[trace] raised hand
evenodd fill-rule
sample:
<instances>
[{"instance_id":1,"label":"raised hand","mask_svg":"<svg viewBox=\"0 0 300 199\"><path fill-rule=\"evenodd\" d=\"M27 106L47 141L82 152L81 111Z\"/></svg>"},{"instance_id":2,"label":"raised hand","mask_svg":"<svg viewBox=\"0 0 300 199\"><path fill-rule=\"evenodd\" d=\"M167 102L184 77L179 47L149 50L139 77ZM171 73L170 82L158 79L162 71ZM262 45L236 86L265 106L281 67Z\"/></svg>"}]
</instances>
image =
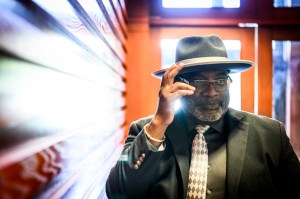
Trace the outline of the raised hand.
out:
<instances>
[{"instance_id":1,"label":"raised hand","mask_svg":"<svg viewBox=\"0 0 300 199\"><path fill-rule=\"evenodd\" d=\"M169 124L173 121L175 112L174 105L176 100L185 95L190 95L194 94L195 88L187 84L180 82L174 82L174 79L179 72L183 68L183 64L178 65L174 64L164 73L161 83L159 94L159 98L156 112L153 119L149 124L146 129L148 133L152 137L156 139L162 139L165 131ZM160 144L155 142L151 144L157 145Z\"/></svg>"}]
</instances>

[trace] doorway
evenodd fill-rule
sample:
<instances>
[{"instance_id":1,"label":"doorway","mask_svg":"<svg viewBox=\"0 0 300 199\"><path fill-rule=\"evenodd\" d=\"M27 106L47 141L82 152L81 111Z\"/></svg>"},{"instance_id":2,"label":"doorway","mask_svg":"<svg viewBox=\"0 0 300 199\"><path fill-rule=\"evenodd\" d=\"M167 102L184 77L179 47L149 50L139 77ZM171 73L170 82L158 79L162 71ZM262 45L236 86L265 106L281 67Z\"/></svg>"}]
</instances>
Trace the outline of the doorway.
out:
<instances>
[{"instance_id":1,"label":"doorway","mask_svg":"<svg viewBox=\"0 0 300 199\"><path fill-rule=\"evenodd\" d=\"M152 50L151 51L152 55L151 62L156 66L162 66L166 64L164 60L171 62L173 58L166 57L167 51L162 51L161 46L161 41L169 41L171 40L176 41L182 37L196 35L203 35L218 34L224 41L226 47L228 51L229 57L233 59L238 59L249 60L255 62L255 32L254 28L218 28L196 27L169 27L165 28L156 27L152 27L150 34L150 42ZM234 74L236 81L232 82L234 83L240 84L235 86L235 89L240 89L240 92L237 93L238 103L239 109L249 112L255 112L255 66L248 70L239 74ZM231 93L231 98L234 98L235 93ZM161 69L159 68L155 68L154 70ZM166 45L172 45L171 43ZM240 49L237 52L236 49ZM175 52L170 52L173 54Z\"/></svg>"}]
</instances>

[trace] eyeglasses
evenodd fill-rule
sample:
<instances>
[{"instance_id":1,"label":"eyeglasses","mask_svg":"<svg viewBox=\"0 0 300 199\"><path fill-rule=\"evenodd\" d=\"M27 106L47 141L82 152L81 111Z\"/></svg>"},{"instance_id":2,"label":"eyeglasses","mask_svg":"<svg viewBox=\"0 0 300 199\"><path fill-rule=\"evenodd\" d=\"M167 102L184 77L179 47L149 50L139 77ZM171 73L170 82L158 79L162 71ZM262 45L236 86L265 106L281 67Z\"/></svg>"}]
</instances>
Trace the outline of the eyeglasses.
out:
<instances>
[{"instance_id":1,"label":"eyeglasses","mask_svg":"<svg viewBox=\"0 0 300 199\"><path fill-rule=\"evenodd\" d=\"M180 81L188 84L192 86L201 91L203 91L207 89L211 82L212 84L213 82L214 88L217 92L221 92L229 90L228 89L228 82L229 80L231 84L232 83L232 79L228 75L226 78L222 78L214 80L195 80L189 81L179 76L176 77L180 80L178 81Z\"/></svg>"}]
</instances>

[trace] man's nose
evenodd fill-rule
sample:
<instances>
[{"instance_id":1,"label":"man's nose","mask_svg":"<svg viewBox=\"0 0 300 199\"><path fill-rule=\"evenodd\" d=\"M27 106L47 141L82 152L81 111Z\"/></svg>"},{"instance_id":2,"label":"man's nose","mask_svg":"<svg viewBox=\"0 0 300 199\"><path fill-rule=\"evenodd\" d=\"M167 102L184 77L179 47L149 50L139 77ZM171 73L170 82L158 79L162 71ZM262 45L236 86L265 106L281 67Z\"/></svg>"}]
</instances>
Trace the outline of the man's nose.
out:
<instances>
[{"instance_id":1,"label":"man's nose","mask_svg":"<svg viewBox=\"0 0 300 199\"><path fill-rule=\"evenodd\" d=\"M215 87L214 82L210 82L206 89L203 93L204 93L204 95L212 97L218 95L218 93L215 89Z\"/></svg>"}]
</instances>

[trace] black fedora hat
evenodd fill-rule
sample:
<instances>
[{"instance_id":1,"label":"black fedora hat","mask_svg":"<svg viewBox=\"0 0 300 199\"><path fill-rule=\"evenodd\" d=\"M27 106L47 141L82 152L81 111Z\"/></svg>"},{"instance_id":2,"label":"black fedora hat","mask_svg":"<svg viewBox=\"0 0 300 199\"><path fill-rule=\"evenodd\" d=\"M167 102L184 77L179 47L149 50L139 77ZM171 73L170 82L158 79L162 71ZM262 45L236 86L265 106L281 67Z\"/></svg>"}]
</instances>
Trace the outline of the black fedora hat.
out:
<instances>
[{"instance_id":1,"label":"black fedora hat","mask_svg":"<svg viewBox=\"0 0 300 199\"><path fill-rule=\"evenodd\" d=\"M223 42L221 38L217 35L210 35L206 36L192 36L183 38L179 40L176 49L176 54L175 63L178 64L182 62L184 65L183 69L179 73L179 74L196 72L201 71L207 71L226 70L230 73L234 73L241 72L247 70L253 66L253 62L246 60L232 60L228 59L227 51ZM155 71L151 74L156 77L161 78L167 69L161 69L159 70Z\"/></svg>"}]
</instances>

